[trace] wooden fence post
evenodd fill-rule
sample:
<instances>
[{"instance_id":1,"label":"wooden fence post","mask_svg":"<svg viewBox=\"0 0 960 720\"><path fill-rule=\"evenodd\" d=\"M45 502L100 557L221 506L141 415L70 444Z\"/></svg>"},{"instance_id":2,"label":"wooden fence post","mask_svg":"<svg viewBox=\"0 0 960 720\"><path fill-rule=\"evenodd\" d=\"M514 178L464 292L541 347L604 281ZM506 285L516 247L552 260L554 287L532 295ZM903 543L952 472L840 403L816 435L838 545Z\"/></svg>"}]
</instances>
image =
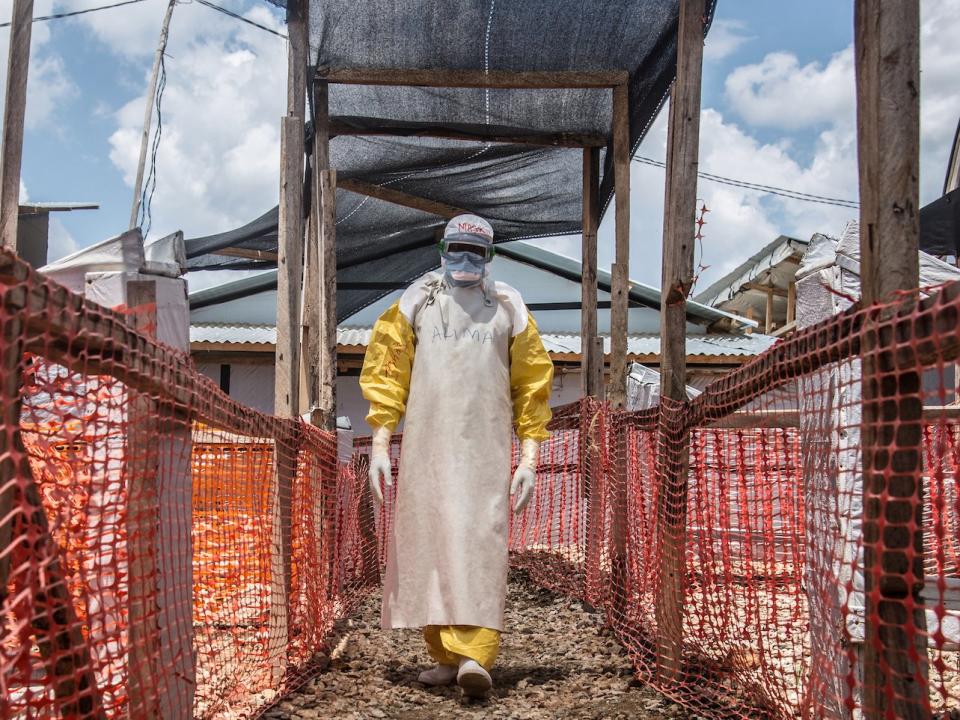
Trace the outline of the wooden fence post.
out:
<instances>
[{"instance_id":1,"label":"wooden fence post","mask_svg":"<svg viewBox=\"0 0 960 720\"><path fill-rule=\"evenodd\" d=\"M923 597L923 550L922 383L920 367L897 369L895 353L911 352L911 348L882 343L868 320L862 342L863 431L862 436L865 629L863 660L863 713L869 719L885 717L888 712L907 719L930 718L926 619ZM895 291L915 289L919 283L918 250L919 218L919 3L915 0L856 0L855 13L862 300L865 305L889 299ZM887 691L892 691L894 705L891 709Z\"/></svg>"},{"instance_id":2,"label":"wooden fence post","mask_svg":"<svg viewBox=\"0 0 960 720\"><path fill-rule=\"evenodd\" d=\"M133 714L151 718L160 718L159 696L164 675L160 653L158 598L158 536L159 503L158 480L159 460L156 442L160 434L157 403L147 394L129 391L127 407L124 473L127 487L127 547L129 587L128 620L129 625L128 692ZM156 282L132 280L126 283L126 306L130 312L128 323L140 333L152 335L156 320Z\"/></svg>"},{"instance_id":3,"label":"wooden fence post","mask_svg":"<svg viewBox=\"0 0 960 720\"><path fill-rule=\"evenodd\" d=\"M195 690L193 644L192 508L191 461L192 435L190 424L170 413L170 406L146 394L131 389L127 413L127 458L124 466L127 478L127 535L129 578L129 697L136 716L170 719L192 717ZM127 280L124 293L126 306L130 312L129 323L139 333L156 339L158 328L157 280L150 279Z\"/></svg>"},{"instance_id":4,"label":"wooden fence post","mask_svg":"<svg viewBox=\"0 0 960 720\"><path fill-rule=\"evenodd\" d=\"M683 612L689 428L682 426L683 416L679 409L686 400L686 300L693 282L701 80L705 0L681 0L678 35L677 76L671 92L667 148L661 308L661 409L659 433L659 494L658 511L661 557L655 613L657 629L657 668L659 676L666 681L678 681L682 671Z\"/></svg>"},{"instance_id":5,"label":"wooden fence post","mask_svg":"<svg viewBox=\"0 0 960 720\"><path fill-rule=\"evenodd\" d=\"M613 88L612 145L615 184L615 262L612 269L611 288L611 347L609 388L607 394L613 409L623 409L626 398L626 363L628 320L630 227L630 143L629 120L629 86L627 81Z\"/></svg>"},{"instance_id":6,"label":"wooden fence post","mask_svg":"<svg viewBox=\"0 0 960 720\"><path fill-rule=\"evenodd\" d=\"M581 378L583 395L596 397L601 389L595 385L596 375L596 365L603 362L602 353L598 358L594 352L594 339L597 335L597 232L599 213L598 181L599 177L599 152L597 148L589 147L583 149L582 222L581 311Z\"/></svg>"},{"instance_id":7,"label":"wooden fence post","mask_svg":"<svg viewBox=\"0 0 960 720\"><path fill-rule=\"evenodd\" d=\"M31 625L39 652L44 661L47 681L52 688L58 711L62 717L104 717L88 646L83 636L59 557L60 550L53 539L39 490L34 481L20 430L24 363L25 327L20 308L13 309L0 327L0 423L0 520L6 520L0 527L0 607L5 608L11 569L14 509L18 503L24 507L20 520L25 525L32 525L37 540L29 545L32 550L33 577L26 579L37 584L27 588L33 597ZM24 293L24 288L0 288L0 302L5 302L7 293Z\"/></svg>"},{"instance_id":8,"label":"wooden fence post","mask_svg":"<svg viewBox=\"0 0 960 720\"><path fill-rule=\"evenodd\" d=\"M30 47L32 30L33 0L13 0L11 20L3 125L2 147L0 147L0 246L17 252L20 182Z\"/></svg>"}]
</instances>

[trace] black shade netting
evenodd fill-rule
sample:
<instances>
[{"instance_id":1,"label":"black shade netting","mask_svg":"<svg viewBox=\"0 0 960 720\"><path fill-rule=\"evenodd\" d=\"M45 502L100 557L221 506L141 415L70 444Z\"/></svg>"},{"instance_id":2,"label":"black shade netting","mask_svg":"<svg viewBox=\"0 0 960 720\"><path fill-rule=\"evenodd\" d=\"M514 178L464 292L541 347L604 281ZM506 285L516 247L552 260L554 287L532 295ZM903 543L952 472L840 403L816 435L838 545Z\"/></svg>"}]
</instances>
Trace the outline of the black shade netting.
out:
<instances>
[{"instance_id":1,"label":"black shade netting","mask_svg":"<svg viewBox=\"0 0 960 720\"><path fill-rule=\"evenodd\" d=\"M612 91L608 89L475 89L330 84L329 109L332 120L368 130L388 126L391 131L454 130L478 138L473 141L397 135L338 135L331 140L330 157L339 180L356 179L477 213L492 222L498 242L581 232L582 150L483 141L484 137L541 133L581 133L611 137ZM636 148L663 103L675 73L679 0L613 0L602 2L563 0L406 1L400 0L312 0L311 5L311 40L318 66L337 68L460 69L502 71L565 71L630 70L629 95L631 150ZM445 218L340 189L337 193L337 280L402 284L439 265L436 235ZM272 263L216 253L225 247L276 252L276 208L243 228L186 242L191 269L256 269ZM344 319L390 290L356 288L338 292L338 319ZM601 150L601 201L605 209L613 192L611 154Z\"/></svg>"}]
</instances>

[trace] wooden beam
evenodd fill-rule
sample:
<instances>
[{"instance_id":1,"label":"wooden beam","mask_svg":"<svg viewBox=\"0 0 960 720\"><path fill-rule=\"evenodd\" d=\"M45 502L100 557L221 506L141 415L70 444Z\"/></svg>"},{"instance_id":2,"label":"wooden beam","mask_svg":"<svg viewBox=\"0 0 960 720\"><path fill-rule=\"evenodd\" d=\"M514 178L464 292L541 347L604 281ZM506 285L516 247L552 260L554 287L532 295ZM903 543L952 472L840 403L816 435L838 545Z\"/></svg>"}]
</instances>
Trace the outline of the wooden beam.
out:
<instances>
[{"instance_id":1,"label":"wooden beam","mask_svg":"<svg viewBox=\"0 0 960 720\"><path fill-rule=\"evenodd\" d=\"M615 87L613 93L612 145L615 192L615 260L611 275L611 345L610 378L607 396L614 410L624 408L626 400L626 358L628 323L630 220L630 148L629 125L629 89L626 83Z\"/></svg>"},{"instance_id":2,"label":"wooden beam","mask_svg":"<svg viewBox=\"0 0 960 720\"><path fill-rule=\"evenodd\" d=\"M236 257L266 262L279 262L279 254L275 252L260 250L235 247L229 248L225 248L215 251L211 254L230 257ZM278 248L280 243L278 238Z\"/></svg>"},{"instance_id":3,"label":"wooden beam","mask_svg":"<svg viewBox=\"0 0 960 720\"><path fill-rule=\"evenodd\" d=\"M0 286L0 303L6 314L0 338L0 412L4 429L0 434L0 607L7 608L8 590L14 552L14 524L29 535L27 541L18 543L22 549L29 551L28 562L43 571L37 574L38 584L27 588L32 606L30 622L43 663L47 687L53 690L55 712L65 718L82 717L104 718L89 651L76 614L57 546L51 534L41 495L36 485L20 430L21 420L25 341L29 326L24 308L7 304L7 293Z\"/></svg>"},{"instance_id":4,"label":"wooden beam","mask_svg":"<svg viewBox=\"0 0 960 720\"><path fill-rule=\"evenodd\" d=\"M356 124L344 119L332 119L330 127L331 138L338 136L383 136L406 137L426 137L487 143L529 145L543 147L586 148L591 147L598 148L606 146L607 140L605 135L598 134L561 132L549 133L508 132L503 130L498 130L489 134L480 131L476 132L424 125L407 125L375 119L362 119L366 122Z\"/></svg>"},{"instance_id":5,"label":"wooden beam","mask_svg":"<svg viewBox=\"0 0 960 720\"><path fill-rule=\"evenodd\" d=\"M705 7L705 0L681 0L678 30L677 75L671 93L668 122L661 313L661 488L658 500L661 548L658 592L655 599L657 672L662 681L677 682L683 675L683 626L685 547L689 434L683 425L681 409L686 401L686 321L685 304L693 283L701 84Z\"/></svg>"},{"instance_id":6,"label":"wooden beam","mask_svg":"<svg viewBox=\"0 0 960 720\"><path fill-rule=\"evenodd\" d=\"M798 410L792 409L773 409L747 412L743 411L732 413L720 419L708 423L706 427L713 428L741 429L776 428L787 429L800 427L800 414ZM960 418L960 405L950 405L946 406L924 406L922 410L922 416L925 423L932 424L947 422L956 423Z\"/></svg>"},{"instance_id":7,"label":"wooden beam","mask_svg":"<svg viewBox=\"0 0 960 720\"><path fill-rule=\"evenodd\" d=\"M127 397L127 431L124 475L127 480L127 542L129 598L128 614L129 651L127 660L128 676L128 690L131 706L140 717L161 718L159 695L154 689L164 687L175 678L165 678L161 658L158 620L160 613L158 590L158 528L154 525L160 513L159 496L159 456L151 450L157 442L158 403L148 395L133 391ZM130 323L138 332L154 337L156 322L156 281L127 281L126 286L126 306L131 309Z\"/></svg>"},{"instance_id":8,"label":"wooden beam","mask_svg":"<svg viewBox=\"0 0 960 720\"><path fill-rule=\"evenodd\" d=\"M318 407L320 394L320 312L322 287L320 277L321 253L320 249L321 237L322 207L320 183L320 173L329 167L329 85L325 82L313 82L312 86L315 135L311 171L312 177L309 219L309 233L306 270L304 274L305 296L303 325L305 364L307 383L304 405L311 414Z\"/></svg>"},{"instance_id":9,"label":"wooden beam","mask_svg":"<svg viewBox=\"0 0 960 720\"><path fill-rule=\"evenodd\" d=\"M921 365L917 360L915 331L910 333L911 343L884 343L877 324L893 313L892 309L867 322L863 336L863 402L862 425L864 594L866 602L862 668L864 717L873 720L893 715L910 720L931 718L926 616L924 608L924 516ZM861 291L864 305L890 299L895 292L916 289L919 284L919 0L855 0L855 50L860 207Z\"/></svg>"},{"instance_id":10,"label":"wooden beam","mask_svg":"<svg viewBox=\"0 0 960 720\"><path fill-rule=\"evenodd\" d=\"M339 188L392 203L449 219L468 212L467 210L413 195L408 193L383 186L354 179L344 179L339 181Z\"/></svg>"},{"instance_id":11,"label":"wooden beam","mask_svg":"<svg viewBox=\"0 0 960 720\"><path fill-rule=\"evenodd\" d=\"M303 166L303 125L301 120L293 115L282 118L281 131L281 154L282 170L280 192L278 246L279 251L277 285L277 333L274 413L281 417L292 417L299 414L299 359L300 295L303 237L302 186Z\"/></svg>"},{"instance_id":12,"label":"wooden beam","mask_svg":"<svg viewBox=\"0 0 960 720\"><path fill-rule=\"evenodd\" d=\"M594 384L597 378L596 365L603 363L602 350L599 356L593 351L592 343L597 336L597 232L599 221L599 151L595 148L583 149L582 175L582 228L581 301L581 379L583 395L596 397L601 389Z\"/></svg>"},{"instance_id":13,"label":"wooden beam","mask_svg":"<svg viewBox=\"0 0 960 720\"><path fill-rule=\"evenodd\" d=\"M320 379L319 408L322 414L321 427L334 433L336 429L336 400L337 336L336 301L336 171L327 170L320 173L320 190L322 205L320 232L320 311L319 315L320 365Z\"/></svg>"},{"instance_id":14,"label":"wooden beam","mask_svg":"<svg viewBox=\"0 0 960 720\"><path fill-rule=\"evenodd\" d=\"M742 284L741 289L752 290L779 297L787 297L789 291L774 286L751 282Z\"/></svg>"},{"instance_id":15,"label":"wooden beam","mask_svg":"<svg viewBox=\"0 0 960 720\"><path fill-rule=\"evenodd\" d=\"M33 15L33 0L13 0L12 8L3 123L2 147L0 151L0 246L17 252L17 237L20 184L28 73Z\"/></svg>"},{"instance_id":16,"label":"wooden beam","mask_svg":"<svg viewBox=\"0 0 960 720\"><path fill-rule=\"evenodd\" d=\"M316 79L338 84L459 88L547 89L582 88L612 88L627 83L629 76L626 70L585 71L518 71L435 69L371 68L333 68L322 66L317 68Z\"/></svg>"},{"instance_id":17,"label":"wooden beam","mask_svg":"<svg viewBox=\"0 0 960 720\"><path fill-rule=\"evenodd\" d=\"M796 322L796 307L797 303L796 290L796 285L795 281L791 281L788 286L787 299L787 308L786 321L787 325Z\"/></svg>"},{"instance_id":18,"label":"wooden beam","mask_svg":"<svg viewBox=\"0 0 960 720\"><path fill-rule=\"evenodd\" d=\"M773 329L774 323L774 306L773 299L774 295L772 292L768 292L766 296L764 322L764 332L769 335Z\"/></svg>"}]
</instances>

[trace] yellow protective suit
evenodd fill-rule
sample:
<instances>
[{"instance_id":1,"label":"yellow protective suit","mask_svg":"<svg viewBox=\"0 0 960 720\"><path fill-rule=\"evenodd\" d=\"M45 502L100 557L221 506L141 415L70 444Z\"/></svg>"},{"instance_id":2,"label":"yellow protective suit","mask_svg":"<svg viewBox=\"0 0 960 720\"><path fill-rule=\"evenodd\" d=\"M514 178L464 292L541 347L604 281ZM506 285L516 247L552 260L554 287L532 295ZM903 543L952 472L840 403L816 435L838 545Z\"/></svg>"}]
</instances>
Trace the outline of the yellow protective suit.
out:
<instances>
[{"instance_id":1,"label":"yellow protective suit","mask_svg":"<svg viewBox=\"0 0 960 720\"><path fill-rule=\"evenodd\" d=\"M371 407L366 421L373 427L396 428L406 409L417 343L413 325L418 310L426 295L419 298L413 286L404 297L384 312L373 329L360 378L361 388ZM509 339L510 395L515 432L519 438L541 441L548 437L546 427L551 417L549 398L552 383L553 365L543 346L535 321L512 289L502 286L504 303L523 318L514 317L515 333ZM456 665L461 657L471 658L488 670L492 665L499 649L500 632L493 628L464 625L427 625L423 631L431 657L440 664Z\"/></svg>"},{"instance_id":2,"label":"yellow protective suit","mask_svg":"<svg viewBox=\"0 0 960 720\"><path fill-rule=\"evenodd\" d=\"M360 378L361 391L371 406L365 421L372 427L386 427L392 431L396 428L405 411L416 347L416 339L410 322L401 310L399 301L388 308L376 322L369 341ZM516 434L521 441L528 438L541 441L549 437L546 427L551 417L549 398L553 375L553 365L544 348L533 316L529 314L525 329L510 339L510 385Z\"/></svg>"}]
</instances>

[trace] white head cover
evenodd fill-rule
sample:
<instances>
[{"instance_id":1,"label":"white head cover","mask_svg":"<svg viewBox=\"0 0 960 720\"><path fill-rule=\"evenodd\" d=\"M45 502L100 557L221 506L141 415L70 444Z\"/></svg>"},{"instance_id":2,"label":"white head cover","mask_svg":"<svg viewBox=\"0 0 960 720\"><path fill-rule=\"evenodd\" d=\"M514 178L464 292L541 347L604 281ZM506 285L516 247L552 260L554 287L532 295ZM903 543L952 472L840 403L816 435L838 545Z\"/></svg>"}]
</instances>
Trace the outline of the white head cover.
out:
<instances>
[{"instance_id":1,"label":"white head cover","mask_svg":"<svg viewBox=\"0 0 960 720\"><path fill-rule=\"evenodd\" d=\"M486 239L492 244L494 237L493 229L489 222L478 216L473 214L463 214L455 217L449 221L445 228L443 237L446 238L454 235L465 234L477 235Z\"/></svg>"}]
</instances>

